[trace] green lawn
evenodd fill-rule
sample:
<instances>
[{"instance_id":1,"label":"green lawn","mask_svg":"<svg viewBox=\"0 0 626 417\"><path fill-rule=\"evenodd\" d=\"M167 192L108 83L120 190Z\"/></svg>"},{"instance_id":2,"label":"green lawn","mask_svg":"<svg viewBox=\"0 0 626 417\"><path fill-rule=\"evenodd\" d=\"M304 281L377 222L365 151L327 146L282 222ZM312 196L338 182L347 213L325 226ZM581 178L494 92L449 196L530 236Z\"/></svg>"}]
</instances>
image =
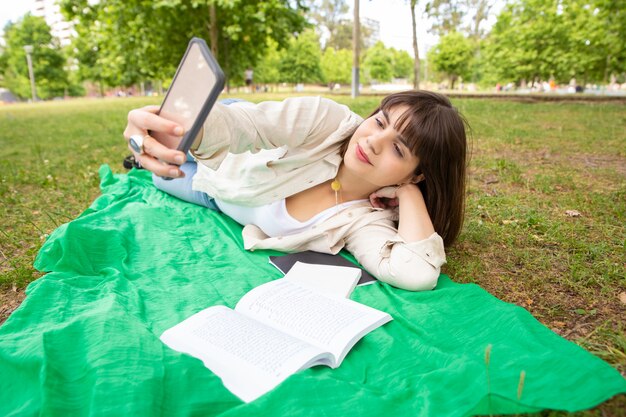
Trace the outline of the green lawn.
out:
<instances>
[{"instance_id":1,"label":"green lawn","mask_svg":"<svg viewBox=\"0 0 626 417\"><path fill-rule=\"evenodd\" d=\"M626 370L626 159L626 105L617 103L545 103L537 104L457 98L454 103L465 115L473 128L472 153L465 228L458 243L448 251L448 263L444 271L456 281L477 283L502 300L523 306L548 327L609 362L624 374ZM0 106L0 307L0 323L22 297L24 286L41 275L31 267L40 245L53 229L79 215L99 195L97 169L102 164L109 164L115 172L124 172L120 161L128 154L122 135L128 110L146 104L158 103L158 99L126 98ZM626 396L621 396L581 416L621 415L626 406ZM334 97L365 116L376 106L380 98L364 97L354 100L343 97ZM263 95L248 95L248 99L255 101L278 97ZM567 215L569 209L581 214L576 217ZM544 413L540 415L565 415L561 413Z\"/></svg>"}]
</instances>

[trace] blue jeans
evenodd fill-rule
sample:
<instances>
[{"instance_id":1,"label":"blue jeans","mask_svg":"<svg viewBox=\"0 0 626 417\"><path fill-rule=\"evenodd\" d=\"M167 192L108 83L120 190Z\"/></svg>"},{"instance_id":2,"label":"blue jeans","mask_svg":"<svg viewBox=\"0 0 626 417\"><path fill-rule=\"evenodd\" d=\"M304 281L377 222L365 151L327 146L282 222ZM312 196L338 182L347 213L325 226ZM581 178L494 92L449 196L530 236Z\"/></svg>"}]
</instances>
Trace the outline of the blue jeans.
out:
<instances>
[{"instance_id":1,"label":"blue jeans","mask_svg":"<svg viewBox=\"0 0 626 417\"><path fill-rule=\"evenodd\" d=\"M158 176L153 174L153 183L158 189L167 193L184 201L192 203L209 208L216 211L220 211L213 198L204 192L196 191L192 189L192 180L197 170L197 164L193 159L189 153L187 156L187 161L179 168L185 173L185 177L166 180ZM229 105L236 102L245 101L241 99L224 99L220 101L222 104Z\"/></svg>"},{"instance_id":2,"label":"blue jeans","mask_svg":"<svg viewBox=\"0 0 626 417\"><path fill-rule=\"evenodd\" d=\"M170 179L172 180L165 180L159 176L153 174L153 183L158 189L184 201L206 207L216 211L220 211L213 198L206 193L199 191L192 190L192 180L197 170L197 164L194 160L189 160L190 156L188 156L188 162L186 162L179 168L185 173L185 177Z\"/></svg>"}]
</instances>

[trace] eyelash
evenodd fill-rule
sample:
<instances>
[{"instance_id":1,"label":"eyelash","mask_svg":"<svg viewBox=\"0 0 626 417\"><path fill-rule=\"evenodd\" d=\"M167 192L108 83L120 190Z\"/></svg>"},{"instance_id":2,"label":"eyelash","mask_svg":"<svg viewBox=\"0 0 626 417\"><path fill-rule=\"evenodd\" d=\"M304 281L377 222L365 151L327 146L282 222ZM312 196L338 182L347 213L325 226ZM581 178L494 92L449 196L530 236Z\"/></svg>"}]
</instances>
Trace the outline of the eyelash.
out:
<instances>
[{"instance_id":1,"label":"eyelash","mask_svg":"<svg viewBox=\"0 0 626 417\"><path fill-rule=\"evenodd\" d=\"M394 148L397 154L401 157L403 157L404 156L401 150L400 146L394 143ZM380 128L384 128L384 126L380 119L379 118L375 118L375 120L377 124Z\"/></svg>"}]
</instances>

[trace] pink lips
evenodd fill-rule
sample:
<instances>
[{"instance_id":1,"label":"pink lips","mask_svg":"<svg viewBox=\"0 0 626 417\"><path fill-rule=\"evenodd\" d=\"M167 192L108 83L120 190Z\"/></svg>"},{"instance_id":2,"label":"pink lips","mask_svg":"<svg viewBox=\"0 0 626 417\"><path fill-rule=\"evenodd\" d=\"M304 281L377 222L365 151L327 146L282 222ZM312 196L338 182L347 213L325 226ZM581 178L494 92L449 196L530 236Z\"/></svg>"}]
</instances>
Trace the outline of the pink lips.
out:
<instances>
[{"instance_id":1,"label":"pink lips","mask_svg":"<svg viewBox=\"0 0 626 417\"><path fill-rule=\"evenodd\" d=\"M359 160L365 163L371 164L367 156L359 145L357 143L356 151L356 155Z\"/></svg>"}]
</instances>

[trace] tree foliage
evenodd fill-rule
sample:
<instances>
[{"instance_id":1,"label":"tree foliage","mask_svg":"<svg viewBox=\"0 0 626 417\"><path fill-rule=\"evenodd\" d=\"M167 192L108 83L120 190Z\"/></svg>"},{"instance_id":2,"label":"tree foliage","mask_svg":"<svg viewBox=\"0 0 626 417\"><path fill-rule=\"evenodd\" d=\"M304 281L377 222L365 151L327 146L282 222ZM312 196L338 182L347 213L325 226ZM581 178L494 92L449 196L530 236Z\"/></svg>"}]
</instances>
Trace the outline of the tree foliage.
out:
<instances>
[{"instance_id":1,"label":"tree foliage","mask_svg":"<svg viewBox=\"0 0 626 417\"><path fill-rule=\"evenodd\" d=\"M317 31L321 38L325 40L323 49L330 48L334 48L335 50L352 49L353 45L353 19L347 16L349 8L345 0L322 0L313 4L308 15L315 25ZM362 51L373 45L372 36L375 30L364 21L361 20L359 46Z\"/></svg>"},{"instance_id":2,"label":"tree foliage","mask_svg":"<svg viewBox=\"0 0 626 417\"><path fill-rule=\"evenodd\" d=\"M312 4L310 9L309 16L315 24L319 34L324 38L325 37L332 40L337 37L338 27L342 25L345 21L345 16L350 9L345 0L321 0ZM325 48L330 47L335 47L335 45L326 43Z\"/></svg>"},{"instance_id":3,"label":"tree foliage","mask_svg":"<svg viewBox=\"0 0 626 417\"><path fill-rule=\"evenodd\" d=\"M394 48L390 48L392 53L392 69L394 78L402 78L411 79L413 70L414 60L407 51L401 50L397 50Z\"/></svg>"},{"instance_id":4,"label":"tree foliage","mask_svg":"<svg viewBox=\"0 0 626 417\"><path fill-rule=\"evenodd\" d=\"M281 57L281 51L278 50L278 46L276 42L270 39L268 42L268 47L265 54L258 62L254 69L254 78L256 84L277 84L282 81L279 68Z\"/></svg>"},{"instance_id":5,"label":"tree foliage","mask_svg":"<svg viewBox=\"0 0 626 417\"><path fill-rule=\"evenodd\" d=\"M362 68L363 76L365 82L378 82L376 83L388 82L395 78L402 78L411 79L414 62L412 57L405 51L400 51L393 48L389 48L379 41L366 51L361 68Z\"/></svg>"},{"instance_id":6,"label":"tree foliage","mask_svg":"<svg viewBox=\"0 0 626 417\"><path fill-rule=\"evenodd\" d=\"M515 82L555 79L559 82L567 82L570 78L575 77L585 82L607 81L607 77L612 73L622 74L626 69L626 50L623 45L626 44L626 0L579 0L547 2L540 0L518 0L505 8L498 17L497 22L487 40L484 49L484 70L488 81Z\"/></svg>"},{"instance_id":7,"label":"tree foliage","mask_svg":"<svg viewBox=\"0 0 626 417\"><path fill-rule=\"evenodd\" d=\"M216 11L218 42L218 60L228 78L239 82L246 67L253 67L266 51L269 39L273 40L281 47L285 47L293 34L302 30L306 25L301 1L277 0L268 1L252 0L103 0L96 2L85 0L63 0L62 7L68 18L77 21L76 29L79 37L75 43L83 77L114 85L120 84L127 85L150 79L165 80L171 77L191 37L195 36L206 39L210 36L209 6L214 6Z\"/></svg>"},{"instance_id":8,"label":"tree foliage","mask_svg":"<svg viewBox=\"0 0 626 417\"><path fill-rule=\"evenodd\" d=\"M445 35L452 32L459 32L465 34L471 38L476 39L481 38L484 34L483 23L487 20L490 11L496 2L496 0L430 0L426 5L425 11L429 18L433 20L432 29L441 36Z\"/></svg>"},{"instance_id":9,"label":"tree foliage","mask_svg":"<svg viewBox=\"0 0 626 417\"><path fill-rule=\"evenodd\" d=\"M458 32L451 32L441 38L439 44L430 51L428 59L431 63L434 70L446 76L450 82L450 88L453 89L456 81L460 78L468 79L471 73L472 60L474 53L474 47L471 41Z\"/></svg>"},{"instance_id":10,"label":"tree foliage","mask_svg":"<svg viewBox=\"0 0 626 417\"><path fill-rule=\"evenodd\" d=\"M293 83L313 83L322 81L323 77L320 63L321 59L321 52L318 35L312 30L306 30L298 36L290 39L288 47L282 54L279 64L279 68L282 81Z\"/></svg>"},{"instance_id":11,"label":"tree foliage","mask_svg":"<svg viewBox=\"0 0 626 417\"><path fill-rule=\"evenodd\" d=\"M68 73L66 69L66 59L57 40L50 35L50 28L43 18L27 14L15 23L9 23L5 29L5 38L6 46L2 55L4 82L7 88L20 98L31 98L31 88L28 67L24 45L33 45L33 51L31 55L34 75L35 76L37 97L43 99L47 99L73 93L78 93L78 89L69 82Z\"/></svg>"},{"instance_id":12,"label":"tree foliage","mask_svg":"<svg viewBox=\"0 0 626 417\"><path fill-rule=\"evenodd\" d=\"M364 81L378 83L387 82L391 81L393 74L393 53L380 41L366 51L361 67Z\"/></svg>"},{"instance_id":13,"label":"tree foliage","mask_svg":"<svg viewBox=\"0 0 626 417\"><path fill-rule=\"evenodd\" d=\"M337 83L349 85L351 83L352 71L352 51L347 49L336 50L328 46L322 54L321 63L322 72L324 76L324 80L328 83L330 87Z\"/></svg>"}]
</instances>

